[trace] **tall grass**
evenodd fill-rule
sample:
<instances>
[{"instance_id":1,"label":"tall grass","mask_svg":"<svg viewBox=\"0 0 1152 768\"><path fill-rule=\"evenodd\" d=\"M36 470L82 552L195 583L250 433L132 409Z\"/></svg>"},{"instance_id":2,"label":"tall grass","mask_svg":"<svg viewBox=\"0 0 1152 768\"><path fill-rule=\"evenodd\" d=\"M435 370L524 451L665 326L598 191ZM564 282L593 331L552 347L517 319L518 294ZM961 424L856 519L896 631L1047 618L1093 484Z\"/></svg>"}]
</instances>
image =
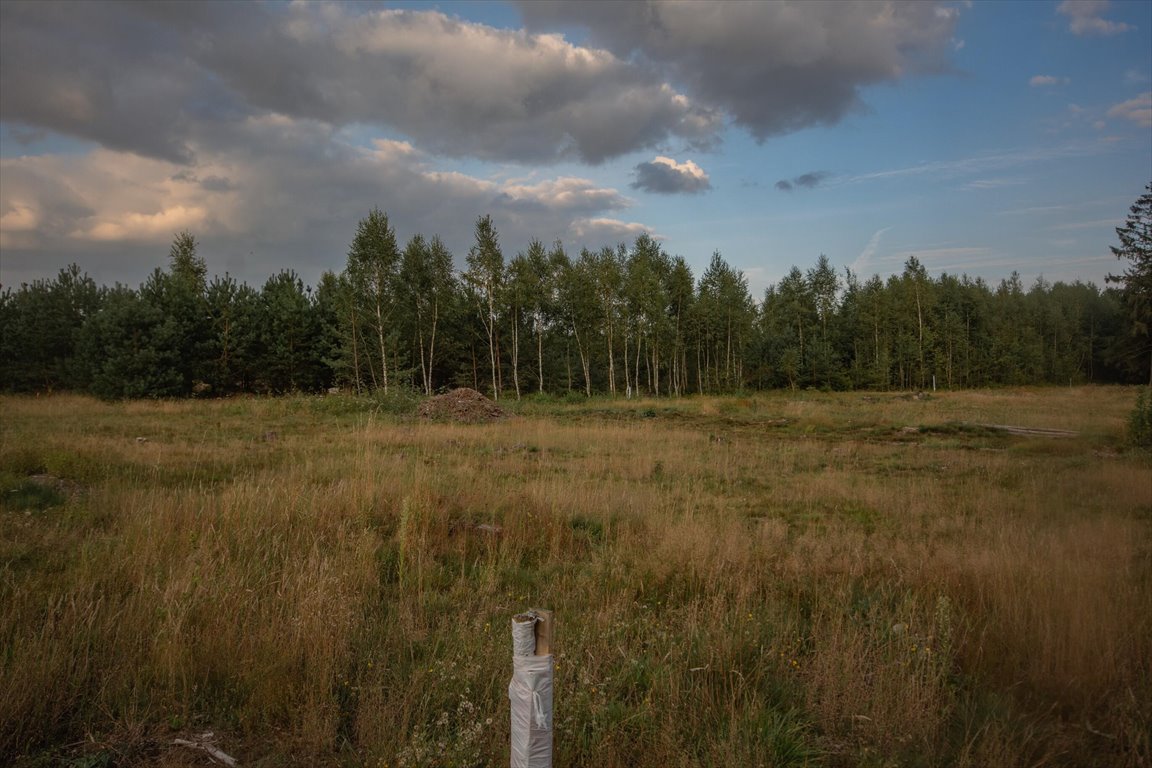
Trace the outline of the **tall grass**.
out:
<instances>
[{"instance_id":1,"label":"tall grass","mask_svg":"<svg viewBox=\"0 0 1152 768\"><path fill-rule=\"evenodd\" d=\"M474 766L507 760L508 616L528 606L551 607L557 617L557 765L1148 765L1152 704L1152 466L1145 455L1122 452L1130 393L1116 388L951 394L924 401L842 394L707 400L525 404L517 418L486 425L429 424L345 398L106 404L80 398L4 399L0 462L0 758L25 764L105 755L123 765L181 763L172 736L214 729L226 750L248 762L391 766ZM31 506L17 490L35 473L75 482L82 490ZM1072 439L1014 437L963 427L985 422L1078 430Z\"/></svg>"}]
</instances>

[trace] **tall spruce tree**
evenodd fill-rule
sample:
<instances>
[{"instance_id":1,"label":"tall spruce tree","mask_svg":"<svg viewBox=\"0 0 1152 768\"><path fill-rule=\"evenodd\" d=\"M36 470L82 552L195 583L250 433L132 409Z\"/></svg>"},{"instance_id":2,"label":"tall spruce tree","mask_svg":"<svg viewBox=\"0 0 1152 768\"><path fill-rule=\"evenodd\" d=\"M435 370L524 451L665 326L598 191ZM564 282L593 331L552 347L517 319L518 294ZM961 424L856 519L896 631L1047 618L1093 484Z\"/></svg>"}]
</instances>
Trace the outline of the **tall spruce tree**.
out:
<instances>
[{"instance_id":1,"label":"tall spruce tree","mask_svg":"<svg viewBox=\"0 0 1152 768\"><path fill-rule=\"evenodd\" d=\"M1134 339L1133 355L1139 358L1147 357L1149 369L1149 386L1152 386L1152 183L1148 183L1144 194L1132 205L1124 226L1115 229L1120 246L1111 246L1110 250L1119 259L1129 261L1121 275L1107 275L1107 281L1121 285L1121 297L1128 316L1131 335Z\"/></svg>"}]
</instances>

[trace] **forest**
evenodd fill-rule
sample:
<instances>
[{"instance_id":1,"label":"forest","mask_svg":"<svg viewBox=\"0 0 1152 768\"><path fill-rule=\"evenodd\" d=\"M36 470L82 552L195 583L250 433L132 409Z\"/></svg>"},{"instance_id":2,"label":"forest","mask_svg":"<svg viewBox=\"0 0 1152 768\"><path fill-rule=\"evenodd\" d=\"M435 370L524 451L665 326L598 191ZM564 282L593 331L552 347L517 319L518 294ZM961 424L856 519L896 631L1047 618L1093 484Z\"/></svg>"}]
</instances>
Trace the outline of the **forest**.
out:
<instances>
[{"instance_id":1,"label":"forest","mask_svg":"<svg viewBox=\"0 0 1152 768\"><path fill-rule=\"evenodd\" d=\"M506 259L492 218L480 216L463 272L438 236L415 235L401 247L387 214L375 209L359 222L341 273L325 272L315 288L287 269L255 288L228 275L209 277L194 234L180 231L171 245L167 270L157 268L140 286L100 286L73 264L55 276L0 293L0 390L14 392L84 391L107 399L302 392L412 389L424 393L465 385L496 397L718 394L775 388L918 390L1037 384L1150 381L1151 359L1152 186L1135 204L1111 251L1131 267L1102 289L1091 283L1037 280L1027 287L1016 273L994 285L978 277L944 273L933 277L915 256L888 279L838 271L823 254L806 271L795 266L756 301L744 276L717 252L698 278L682 256L670 256L647 234L628 244L569 254L561 242L533 241L526 250Z\"/></svg>"}]
</instances>

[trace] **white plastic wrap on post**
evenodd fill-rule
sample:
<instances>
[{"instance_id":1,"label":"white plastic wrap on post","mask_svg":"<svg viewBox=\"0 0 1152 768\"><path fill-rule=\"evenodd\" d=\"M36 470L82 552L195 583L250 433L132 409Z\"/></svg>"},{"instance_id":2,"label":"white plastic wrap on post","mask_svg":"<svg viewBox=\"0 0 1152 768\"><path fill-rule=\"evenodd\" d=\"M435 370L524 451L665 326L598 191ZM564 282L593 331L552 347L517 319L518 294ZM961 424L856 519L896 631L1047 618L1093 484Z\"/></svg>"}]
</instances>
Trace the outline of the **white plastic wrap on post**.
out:
<instances>
[{"instance_id":1,"label":"white plastic wrap on post","mask_svg":"<svg viewBox=\"0 0 1152 768\"><path fill-rule=\"evenodd\" d=\"M511 713L511 768L552 768L553 687L554 661L551 655L534 656L536 616L522 614L512 620L513 646L513 676L508 688Z\"/></svg>"},{"instance_id":2,"label":"white plastic wrap on post","mask_svg":"<svg viewBox=\"0 0 1152 768\"><path fill-rule=\"evenodd\" d=\"M553 656L518 656L513 658L513 678L509 685L509 696L511 704L511 768L552 768L553 664Z\"/></svg>"},{"instance_id":3,"label":"white plastic wrap on post","mask_svg":"<svg viewBox=\"0 0 1152 768\"><path fill-rule=\"evenodd\" d=\"M535 627L538 620L536 614L529 612L512 617L513 657L535 656Z\"/></svg>"}]
</instances>

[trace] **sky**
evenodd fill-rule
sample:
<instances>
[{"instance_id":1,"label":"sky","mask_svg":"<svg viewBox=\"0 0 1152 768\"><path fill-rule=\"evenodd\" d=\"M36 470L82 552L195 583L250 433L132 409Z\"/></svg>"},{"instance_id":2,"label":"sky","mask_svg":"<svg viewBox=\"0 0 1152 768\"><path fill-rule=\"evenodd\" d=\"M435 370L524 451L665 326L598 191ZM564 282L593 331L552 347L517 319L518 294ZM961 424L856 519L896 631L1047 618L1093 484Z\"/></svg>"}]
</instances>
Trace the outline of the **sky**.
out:
<instances>
[{"instance_id":1,"label":"sky","mask_svg":"<svg viewBox=\"0 0 1152 768\"><path fill-rule=\"evenodd\" d=\"M414 234L440 235L462 269L478 216L491 215L507 259L536 239L561 242L570 254L652 235L701 274L715 251L746 276L755 298L795 266L808 270L821 254L863 277L898 273L913 255L932 273L968 274L995 283L1016 271L1026 280L1102 282L1120 267L1108 250L1131 205L1152 180L1152 1L1066 0L1062 2L565 2L322 3L318 2L0 2L0 285L10 289L76 263L99 283L137 285L166 261L175 232L192 231L211 274L228 273L256 287L284 268L314 285L324 271L341 271L358 222L375 206L387 214L402 244Z\"/></svg>"}]
</instances>

